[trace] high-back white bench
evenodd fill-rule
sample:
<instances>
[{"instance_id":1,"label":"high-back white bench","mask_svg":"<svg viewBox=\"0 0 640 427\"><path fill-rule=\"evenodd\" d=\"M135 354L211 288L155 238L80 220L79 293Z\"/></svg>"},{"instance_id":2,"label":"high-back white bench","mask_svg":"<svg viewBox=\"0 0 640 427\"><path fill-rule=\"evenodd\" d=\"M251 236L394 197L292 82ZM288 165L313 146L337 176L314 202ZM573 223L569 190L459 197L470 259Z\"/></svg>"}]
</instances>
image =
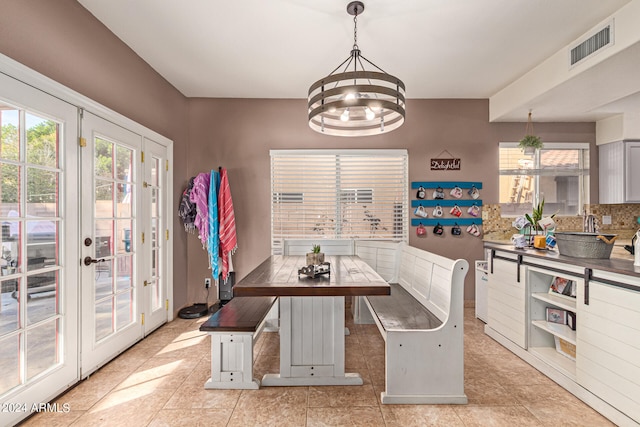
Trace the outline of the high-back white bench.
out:
<instances>
[{"instance_id":1,"label":"high-back white bench","mask_svg":"<svg viewBox=\"0 0 640 427\"><path fill-rule=\"evenodd\" d=\"M329 240L323 239L298 239L294 240L284 240L284 255L304 255L312 251L312 246L316 244L320 245L322 253L326 255L354 255L354 241L350 239L333 239Z\"/></svg>"},{"instance_id":2,"label":"high-back white bench","mask_svg":"<svg viewBox=\"0 0 640 427\"><path fill-rule=\"evenodd\" d=\"M470 267L465 259L453 260L403 244L398 245L396 271L398 283L392 284L391 295L364 297L364 301L385 341L385 391L381 393L381 403L424 404L464 404L468 402L464 390L464 329L463 325L464 289L464 279ZM359 242L356 242L356 253L360 252ZM358 320L362 322L365 316L360 316Z\"/></svg>"}]
</instances>

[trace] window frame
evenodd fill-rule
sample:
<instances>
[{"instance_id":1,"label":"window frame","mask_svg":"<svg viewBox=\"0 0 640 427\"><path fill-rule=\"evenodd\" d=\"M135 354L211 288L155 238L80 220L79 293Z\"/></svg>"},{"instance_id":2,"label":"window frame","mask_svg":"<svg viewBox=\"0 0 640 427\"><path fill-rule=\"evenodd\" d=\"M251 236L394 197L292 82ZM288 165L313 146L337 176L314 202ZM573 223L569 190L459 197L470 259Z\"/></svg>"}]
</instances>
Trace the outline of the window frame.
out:
<instances>
[{"instance_id":1,"label":"window frame","mask_svg":"<svg viewBox=\"0 0 640 427\"><path fill-rule=\"evenodd\" d=\"M279 252L276 248L283 247L283 241L290 239L305 239L334 240L338 239L404 241L408 243L409 220L408 216L409 204L409 158L407 149L346 149L342 150L328 149L296 149L292 150L270 150L271 218L270 227L272 246L275 254ZM277 194L283 194L289 191L274 187L274 159L280 158L309 157L315 155L325 157L334 155L338 163L341 156L369 158L374 157L399 157L403 158L397 163L403 167L401 182L398 188L402 187L401 198L396 204L402 204L402 215L399 219L402 225L402 230L397 235L395 230L390 233L395 236L351 237L343 233L341 224L336 224L332 236L307 234L303 237L274 233L276 220L274 211L274 207L283 201ZM355 184L347 184L344 188L337 186L333 198L336 213L340 211L342 205L354 204L361 205L375 205L377 196L374 186L360 183ZM302 198L296 205L304 206L309 195L308 193L303 193ZM395 207L393 212L399 212L399 208ZM394 218L397 218L397 214L393 213ZM335 218L340 218L339 212ZM334 218L328 218L333 222ZM369 173L374 174L373 170Z\"/></svg>"},{"instance_id":2,"label":"window frame","mask_svg":"<svg viewBox=\"0 0 640 427\"><path fill-rule=\"evenodd\" d=\"M583 150L583 155L580 157L579 162L587 163L576 169L576 175L580 177L579 182L578 206L581 207L589 203L590 197L590 187L591 183L590 168L589 162L592 155L590 144L585 142L545 142L543 149L537 150L533 156L534 163L534 167L529 174L534 178L532 196L532 205L535 206L540 202L540 177L544 175L538 172L542 169L540 163L541 159L541 150ZM519 142L500 142L498 154L498 176L516 176L515 174L503 173L500 165L501 149L510 149L519 148ZM500 197L502 190L500 187L500 178L498 184L498 205L507 204L500 201ZM501 212L501 217L510 218L520 216L520 214L505 214ZM567 217L579 215L580 211L573 214L558 214L558 216L565 216ZM587 162L585 162L584 156L584 150L588 155ZM585 176L589 180L588 185L585 181Z\"/></svg>"}]
</instances>

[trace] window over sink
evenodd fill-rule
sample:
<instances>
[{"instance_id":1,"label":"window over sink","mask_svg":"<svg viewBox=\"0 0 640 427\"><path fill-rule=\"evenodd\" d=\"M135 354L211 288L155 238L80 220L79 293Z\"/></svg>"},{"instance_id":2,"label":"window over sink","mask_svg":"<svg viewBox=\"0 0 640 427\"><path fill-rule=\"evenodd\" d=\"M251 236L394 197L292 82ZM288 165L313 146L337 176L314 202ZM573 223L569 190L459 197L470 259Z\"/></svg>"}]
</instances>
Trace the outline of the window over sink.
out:
<instances>
[{"instance_id":1,"label":"window over sink","mask_svg":"<svg viewBox=\"0 0 640 427\"><path fill-rule=\"evenodd\" d=\"M589 143L545 143L544 148L531 155L525 155L516 143L504 143L499 144L499 200L502 216L518 216L531 212L533 207L543 200L545 201L545 213L569 216L581 214L584 204L589 203Z\"/></svg>"}]
</instances>

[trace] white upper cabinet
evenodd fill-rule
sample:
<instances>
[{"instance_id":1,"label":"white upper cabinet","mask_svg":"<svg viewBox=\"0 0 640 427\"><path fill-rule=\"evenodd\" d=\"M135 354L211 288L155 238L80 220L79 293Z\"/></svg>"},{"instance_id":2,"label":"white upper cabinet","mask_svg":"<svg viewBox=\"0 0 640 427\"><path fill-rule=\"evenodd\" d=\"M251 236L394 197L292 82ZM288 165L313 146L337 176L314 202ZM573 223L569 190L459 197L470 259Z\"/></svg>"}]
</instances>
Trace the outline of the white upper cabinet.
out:
<instances>
[{"instance_id":1,"label":"white upper cabinet","mask_svg":"<svg viewBox=\"0 0 640 427\"><path fill-rule=\"evenodd\" d=\"M619 141L599 146L599 203L604 204L629 203L640 203L640 141Z\"/></svg>"}]
</instances>

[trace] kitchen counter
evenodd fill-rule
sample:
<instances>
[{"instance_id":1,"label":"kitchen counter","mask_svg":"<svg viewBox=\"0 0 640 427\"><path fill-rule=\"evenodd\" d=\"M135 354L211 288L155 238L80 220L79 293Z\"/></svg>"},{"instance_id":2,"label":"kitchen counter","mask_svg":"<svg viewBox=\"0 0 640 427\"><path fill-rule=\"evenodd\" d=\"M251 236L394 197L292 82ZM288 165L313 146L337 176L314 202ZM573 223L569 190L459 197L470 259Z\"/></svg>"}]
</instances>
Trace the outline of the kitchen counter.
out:
<instances>
[{"instance_id":1,"label":"kitchen counter","mask_svg":"<svg viewBox=\"0 0 640 427\"><path fill-rule=\"evenodd\" d=\"M487 249L493 249L536 258L540 258L600 270L637 277L640 277L640 267L633 265L633 256L613 257L607 259L576 258L560 255L557 250L540 250L532 248L522 249L515 249L512 244L485 241L484 246ZM616 246L614 250L618 249L625 250Z\"/></svg>"}]
</instances>

